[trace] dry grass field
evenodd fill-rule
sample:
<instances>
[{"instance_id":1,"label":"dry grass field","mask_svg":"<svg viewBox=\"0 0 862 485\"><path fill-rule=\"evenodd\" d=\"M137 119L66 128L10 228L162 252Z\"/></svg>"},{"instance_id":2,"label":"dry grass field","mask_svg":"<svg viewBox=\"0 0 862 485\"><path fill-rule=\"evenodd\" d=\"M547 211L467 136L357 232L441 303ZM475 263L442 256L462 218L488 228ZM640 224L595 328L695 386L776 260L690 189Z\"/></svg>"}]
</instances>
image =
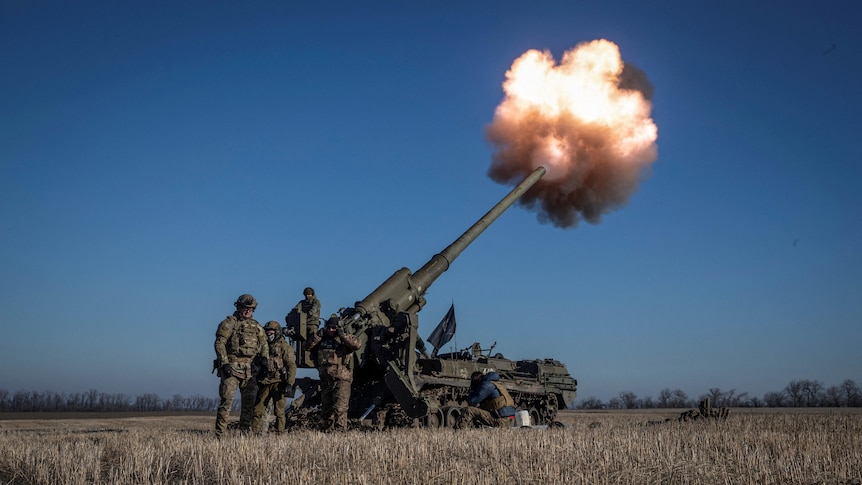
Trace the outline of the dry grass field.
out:
<instances>
[{"instance_id":1,"label":"dry grass field","mask_svg":"<svg viewBox=\"0 0 862 485\"><path fill-rule=\"evenodd\" d=\"M302 431L284 435L250 436L232 434L218 441L211 432L214 416L94 417L75 419L0 419L0 483L25 484L144 483L236 484L253 483L340 484L347 483L370 484L546 484L550 483L617 484L862 484L862 409L734 410L727 421L669 422L650 425L645 423L678 415L671 411L561 412L559 418L567 427L543 430L521 429L477 429L465 431L414 429L336 434Z\"/></svg>"}]
</instances>

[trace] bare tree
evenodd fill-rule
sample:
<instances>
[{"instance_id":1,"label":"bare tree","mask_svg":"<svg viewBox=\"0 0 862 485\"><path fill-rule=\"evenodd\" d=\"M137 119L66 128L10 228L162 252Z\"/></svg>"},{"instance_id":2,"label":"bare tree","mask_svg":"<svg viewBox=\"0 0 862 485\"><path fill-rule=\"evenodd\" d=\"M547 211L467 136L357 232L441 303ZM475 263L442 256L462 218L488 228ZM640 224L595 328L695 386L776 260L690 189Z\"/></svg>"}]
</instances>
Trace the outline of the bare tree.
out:
<instances>
[{"instance_id":1,"label":"bare tree","mask_svg":"<svg viewBox=\"0 0 862 485\"><path fill-rule=\"evenodd\" d=\"M673 393L670 388L664 388L659 392L657 401L656 405L660 408L667 408L671 407L669 404L672 397Z\"/></svg>"},{"instance_id":2,"label":"bare tree","mask_svg":"<svg viewBox=\"0 0 862 485\"><path fill-rule=\"evenodd\" d=\"M711 401L713 406L719 407L723 405L724 395L720 388L715 387L708 390L708 393L699 397L699 400L702 400L708 397Z\"/></svg>"},{"instance_id":3,"label":"bare tree","mask_svg":"<svg viewBox=\"0 0 862 485\"><path fill-rule=\"evenodd\" d=\"M10 405L11 411L24 411L33 409L33 400L32 393L28 391L22 390L17 390L13 395L10 402L11 406Z\"/></svg>"},{"instance_id":4,"label":"bare tree","mask_svg":"<svg viewBox=\"0 0 862 485\"><path fill-rule=\"evenodd\" d=\"M136 398L133 406L135 410L140 411L156 411L161 409L160 402L161 401L158 395L153 393L145 393L147 394L138 395Z\"/></svg>"},{"instance_id":5,"label":"bare tree","mask_svg":"<svg viewBox=\"0 0 862 485\"><path fill-rule=\"evenodd\" d=\"M686 393L679 389L676 389L673 394L672 401L672 407L681 408L689 407L693 407L695 403L689 399Z\"/></svg>"},{"instance_id":6,"label":"bare tree","mask_svg":"<svg viewBox=\"0 0 862 485\"><path fill-rule=\"evenodd\" d=\"M99 396L99 392L95 389L91 389L84 395L84 406L86 411L96 411L98 403Z\"/></svg>"},{"instance_id":7,"label":"bare tree","mask_svg":"<svg viewBox=\"0 0 862 485\"><path fill-rule=\"evenodd\" d=\"M823 399L823 390L824 386L823 383L817 380L806 380L808 379L802 381L803 402L805 407L815 407L820 406Z\"/></svg>"},{"instance_id":8,"label":"bare tree","mask_svg":"<svg viewBox=\"0 0 862 485\"><path fill-rule=\"evenodd\" d=\"M748 400L748 393L744 392L736 395L736 389L732 389L725 392L724 395L724 401L722 406L729 407L740 407L744 405Z\"/></svg>"},{"instance_id":9,"label":"bare tree","mask_svg":"<svg viewBox=\"0 0 862 485\"><path fill-rule=\"evenodd\" d=\"M840 407L845 405L843 390L837 386L831 386L825 390L823 404L832 407Z\"/></svg>"},{"instance_id":10,"label":"bare tree","mask_svg":"<svg viewBox=\"0 0 862 485\"><path fill-rule=\"evenodd\" d=\"M638 399L636 394L630 391L623 391L619 393L619 397L625 409L636 409L638 406Z\"/></svg>"},{"instance_id":11,"label":"bare tree","mask_svg":"<svg viewBox=\"0 0 862 485\"><path fill-rule=\"evenodd\" d=\"M785 388L783 393L787 396L790 407L802 407L804 398L804 383L800 380L791 380Z\"/></svg>"},{"instance_id":12,"label":"bare tree","mask_svg":"<svg viewBox=\"0 0 862 485\"><path fill-rule=\"evenodd\" d=\"M66 409L72 411L78 411L83 410L84 406L84 399L82 394L78 392L74 392L76 393L69 394L66 399Z\"/></svg>"},{"instance_id":13,"label":"bare tree","mask_svg":"<svg viewBox=\"0 0 862 485\"><path fill-rule=\"evenodd\" d=\"M854 407L862 406L862 393L854 380L850 379L847 379L842 382L841 387L843 389L844 397L847 406Z\"/></svg>"},{"instance_id":14,"label":"bare tree","mask_svg":"<svg viewBox=\"0 0 862 485\"><path fill-rule=\"evenodd\" d=\"M195 411L215 411L219 404L219 398L209 398L199 395L193 395L190 399L191 401L190 410Z\"/></svg>"},{"instance_id":15,"label":"bare tree","mask_svg":"<svg viewBox=\"0 0 862 485\"><path fill-rule=\"evenodd\" d=\"M186 400L183 396L178 394L174 394L170 402L170 409L178 411L186 410Z\"/></svg>"},{"instance_id":16,"label":"bare tree","mask_svg":"<svg viewBox=\"0 0 862 485\"><path fill-rule=\"evenodd\" d=\"M680 408L691 407L690 404L689 399L685 392L679 389L672 390L669 388L664 388L659 392L659 396L655 407L662 408Z\"/></svg>"},{"instance_id":17,"label":"bare tree","mask_svg":"<svg viewBox=\"0 0 862 485\"><path fill-rule=\"evenodd\" d=\"M767 392L764 396L764 402L767 407L783 407L787 406L788 402L787 396L781 391L776 392Z\"/></svg>"}]
</instances>

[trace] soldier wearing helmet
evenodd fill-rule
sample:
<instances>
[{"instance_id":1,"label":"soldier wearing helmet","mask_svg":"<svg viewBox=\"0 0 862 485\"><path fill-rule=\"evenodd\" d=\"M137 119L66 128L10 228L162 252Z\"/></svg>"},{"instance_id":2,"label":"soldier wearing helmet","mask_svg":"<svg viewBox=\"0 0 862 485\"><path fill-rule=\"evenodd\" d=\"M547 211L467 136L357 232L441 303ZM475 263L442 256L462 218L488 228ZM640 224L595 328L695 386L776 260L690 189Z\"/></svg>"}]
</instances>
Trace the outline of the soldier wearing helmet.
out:
<instances>
[{"instance_id":1,"label":"soldier wearing helmet","mask_svg":"<svg viewBox=\"0 0 862 485\"><path fill-rule=\"evenodd\" d=\"M313 367L311 356L307 349L307 340L318 331L320 320L321 302L316 296L314 289L310 287L306 287L303 291L303 297L288 314L285 318L288 330L287 334L293 341L298 342L297 349L297 356L300 360L298 362L301 367Z\"/></svg>"},{"instance_id":2,"label":"soldier wearing helmet","mask_svg":"<svg viewBox=\"0 0 862 485\"><path fill-rule=\"evenodd\" d=\"M215 430L216 436L221 437L227 427L227 421L235 393L238 388L241 394L241 413L239 423L240 430L245 431L249 430L252 422L254 404L257 393L257 383L256 376L259 366L264 368L268 367L269 348L264 330L252 316L257 306L257 300L250 294L241 294L234 304L237 310L218 325L214 346L216 355L216 368L221 379L219 388L220 402L216 417Z\"/></svg>"},{"instance_id":3,"label":"soldier wearing helmet","mask_svg":"<svg viewBox=\"0 0 862 485\"><path fill-rule=\"evenodd\" d=\"M310 338L308 342L308 350L314 354L320 378L322 431L343 431L347 429L347 414L350 396L350 389L353 377L353 354L361 345L361 341L356 336L344 333L343 329L339 327L339 321L337 316L333 314L327 321L324 328Z\"/></svg>"},{"instance_id":4,"label":"soldier wearing helmet","mask_svg":"<svg viewBox=\"0 0 862 485\"><path fill-rule=\"evenodd\" d=\"M292 397L296 371L295 359L293 350L284 338L280 324L276 321L268 321L264 327L269 347L269 372L261 376L258 382L258 390L254 410L254 417L252 423L252 430L257 433L262 433L262 419L266 409L272 402L276 419L276 433L283 433L285 426L285 414L287 397Z\"/></svg>"}]
</instances>

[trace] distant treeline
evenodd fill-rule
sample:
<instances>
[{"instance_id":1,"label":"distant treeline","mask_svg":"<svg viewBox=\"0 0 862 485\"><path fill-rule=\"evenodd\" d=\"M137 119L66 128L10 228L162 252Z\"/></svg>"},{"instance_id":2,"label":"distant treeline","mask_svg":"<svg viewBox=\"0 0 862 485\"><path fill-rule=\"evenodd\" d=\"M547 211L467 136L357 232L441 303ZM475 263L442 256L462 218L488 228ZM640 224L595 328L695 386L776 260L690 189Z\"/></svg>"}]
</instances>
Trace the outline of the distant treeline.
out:
<instances>
[{"instance_id":1,"label":"distant treeline","mask_svg":"<svg viewBox=\"0 0 862 485\"><path fill-rule=\"evenodd\" d=\"M696 399L689 398L683 390L666 388L659 391L657 399L650 396L641 398L631 391L623 391L606 402L594 397L590 397L576 402L574 407L578 409L640 409L663 408L694 408L702 399L709 398L714 407L862 407L862 390L854 380L846 379L839 385L826 387L819 380L792 380L783 390L765 393L762 398L751 396L746 392L739 393L734 389L724 391L719 388L711 388ZM123 393L111 394L92 389L86 392L65 393L50 391L34 391L20 390L10 394L6 389L0 389L0 412L139 412L162 411L215 411L220 403L218 398L195 395L188 397L175 394L169 399L163 399L155 393L142 394L134 397ZM239 410L239 399L234 399L233 410Z\"/></svg>"},{"instance_id":2,"label":"distant treeline","mask_svg":"<svg viewBox=\"0 0 862 485\"><path fill-rule=\"evenodd\" d=\"M639 409L662 408L695 408L698 402L706 398L710 399L713 406L738 407L862 407L862 391L854 380L846 379L840 385L827 387L820 381L803 379L804 380L792 380L783 390L765 393L762 398L751 396L746 392L739 393L734 389L723 391L719 388L710 388L707 393L701 395L696 399L691 399L681 390L662 389L655 400L651 395L640 399L635 393L628 391L621 392L606 403L594 397L589 397L575 403L576 409Z\"/></svg>"},{"instance_id":3,"label":"distant treeline","mask_svg":"<svg viewBox=\"0 0 862 485\"><path fill-rule=\"evenodd\" d=\"M135 397L121 393L111 394L92 389L86 392L65 393L50 391L34 391L20 390L10 394L6 389L0 389L0 412L130 412L169 411L216 411L220 399L195 395L188 397L176 395L169 399L163 399L155 393L142 394Z\"/></svg>"}]
</instances>

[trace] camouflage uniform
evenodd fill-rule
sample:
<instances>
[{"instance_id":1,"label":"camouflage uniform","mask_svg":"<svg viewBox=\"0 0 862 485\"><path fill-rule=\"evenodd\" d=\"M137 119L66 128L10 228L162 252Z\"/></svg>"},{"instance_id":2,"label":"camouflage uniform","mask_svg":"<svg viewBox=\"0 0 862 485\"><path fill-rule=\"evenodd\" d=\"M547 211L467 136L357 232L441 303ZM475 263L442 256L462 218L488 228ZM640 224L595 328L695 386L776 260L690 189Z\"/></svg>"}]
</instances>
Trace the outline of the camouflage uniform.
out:
<instances>
[{"instance_id":1,"label":"camouflage uniform","mask_svg":"<svg viewBox=\"0 0 862 485\"><path fill-rule=\"evenodd\" d=\"M325 328L312 336L308 343L308 349L315 352L316 362L320 377L322 429L326 431L342 431L347 429L347 413L349 405L350 389L353 377L353 352L361 346L361 341L355 336L345 333L340 329L335 332L335 324L331 318Z\"/></svg>"},{"instance_id":2,"label":"camouflage uniform","mask_svg":"<svg viewBox=\"0 0 862 485\"><path fill-rule=\"evenodd\" d=\"M313 336L317 331L320 324L320 318L321 304L318 298L313 294L310 299L306 299L300 300L294 308L298 312L305 315L306 333L307 336Z\"/></svg>"},{"instance_id":3,"label":"camouflage uniform","mask_svg":"<svg viewBox=\"0 0 862 485\"><path fill-rule=\"evenodd\" d=\"M238 387L241 394L241 414L239 424L240 429L249 430L253 416L253 408L257 392L256 372L258 368L254 363L256 357L265 358L269 353L269 349L263 328L254 318L243 318L239 305L237 311L232 315L225 318L218 326L214 345L216 356L216 366L221 379L219 388L220 400L216 418L215 431L217 436L221 436L227 428L227 421L235 393ZM242 295L235 305L238 305L244 296L248 296L256 308L256 301L249 295Z\"/></svg>"},{"instance_id":4,"label":"camouflage uniform","mask_svg":"<svg viewBox=\"0 0 862 485\"><path fill-rule=\"evenodd\" d=\"M284 431L285 425L285 415L287 396L292 396L296 372L295 356L292 348L283 337L281 328L278 322L269 321L264 329L268 331L273 328L277 329L269 343L269 366L270 372L258 380L258 388L252 424L252 431L261 432L262 419L266 409L271 401L274 405L274 411L276 419L276 432L280 433Z\"/></svg>"},{"instance_id":5,"label":"camouflage uniform","mask_svg":"<svg viewBox=\"0 0 862 485\"><path fill-rule=\"evenodd\" d=\"M308 341L318 330L320 322L320 315L321 305L320 300L316 297L312 288L305 288L303 295L311 295L299 301L291 311L286 315L285 320L288 330L288 335L292 341L298 343L296 347L299 359L298 362L302 367L313 367L312 359L308 348Z\"/></svg>"},{"instance_id":6,"label":"camouflage uniform","mask_svg":"<svg viewBox=\"0 0 862 485\"><path fill-rule=\"evenodd\" d=\"M513 418L515 414L514 400L503 385L499 383L499 375L493 371L484 376L476 376L477 385L471 385L471 391L467 398L468 405L463 411L456 424L456 429L463 429L476 424L492 427L511 427Z\"/></svg>"}]
</instances>

